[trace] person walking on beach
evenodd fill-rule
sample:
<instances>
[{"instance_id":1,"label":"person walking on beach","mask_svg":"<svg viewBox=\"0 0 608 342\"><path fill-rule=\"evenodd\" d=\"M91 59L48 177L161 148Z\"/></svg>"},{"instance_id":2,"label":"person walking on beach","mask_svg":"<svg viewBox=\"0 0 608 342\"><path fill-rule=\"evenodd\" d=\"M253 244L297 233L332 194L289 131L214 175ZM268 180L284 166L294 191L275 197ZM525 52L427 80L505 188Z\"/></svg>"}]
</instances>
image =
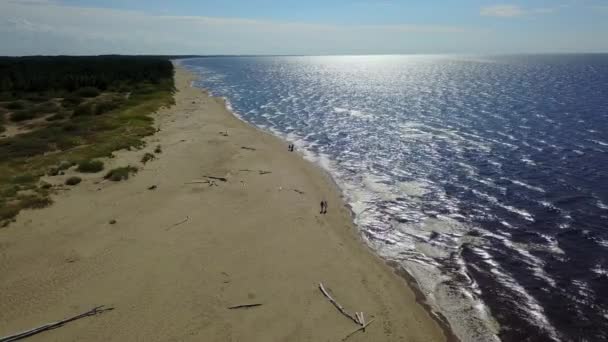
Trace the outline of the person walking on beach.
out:
<instances>
[{"instance_id":1,"label":"person walking on beach","mask_svg":"<svg viewBox=\"0 0 608 342\"><path fill-rule=\"evenodd\" d=\"M327 201L323 200L322 200L320 204L321 208L320 214L321 213L322 214L326 214L327 212Z\"/></svg>"}]
</instances>

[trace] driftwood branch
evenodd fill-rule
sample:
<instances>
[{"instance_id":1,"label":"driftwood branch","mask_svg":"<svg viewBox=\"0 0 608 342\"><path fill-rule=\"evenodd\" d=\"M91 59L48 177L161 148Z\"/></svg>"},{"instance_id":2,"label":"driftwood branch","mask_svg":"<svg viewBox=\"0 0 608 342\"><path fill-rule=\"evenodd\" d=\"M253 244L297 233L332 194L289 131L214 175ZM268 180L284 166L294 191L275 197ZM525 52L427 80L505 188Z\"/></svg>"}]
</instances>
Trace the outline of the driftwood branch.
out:
<instances>
[{"instance_id":1,"label":"driftwood branch","mask_svg":"<svg viewBox=\"0 0 608 342\"><path fill-rule=\"evenodd\" d=\"M257 307L262 305L264 305L260 303L256 303L254 304L247 304L239 305L228 307L228 309L237 309L248 308Z\"/></svg>"},{"instance_id":2,"label":"driftwood branch","mask_svg":"<svg viewBox=\"0 0 608 342\"><path fill-rule=\"evenodd\" d=\"M216 182L213 180L206 180L202 181L194 181L185 183L183 183L187 185L196 184L207 184L211 187L212 186L218 186Z\"/></svg>"},{"instance_id":3,"label":"driftwood branch","mask_svg":"<svg viewBox=\"0 0 608 342\"><path fill-rule=\"evenodd\" d=\"M319 288L325 297L339 310L342 314L350 319L358 325L361 325L357 318L353 316L349 313L338 303L331 296L325 289L322 283L319 283Z\"/></svg>"},{"instance_id":4,"label":"driftwood branch","mask_svg":"<svg viewBox=\"0 0 608 342\"><path fill-rule=\"evenodd\" d=\"M242 146L241 149L249 150L253 151L257 150L255 148L244 146Z\"/></svg>"},{"instance_id":5,"label":"driftwood branch","mask_svg":"<svg viewBox=\"0 0 608 342\"><path fill-rule=\"evenodd\" d=\"M273 173L270 171L259 170L259 174L262 175Z\"/></svg>"},{"instance_id":6,"label":"driftwood branch","mask_svg":"<svg viewBox=\"0 0 608 342\"><path fill-rule=\"evenodd\" d=\"M80 314L57 322L49 323L33 329L29 330L13 335L0 338L0 342L8 342L17 341L40 333L46 331L60 327L67 323L83 318L100 314L109 311L113 310L115 308L104 308L104 306L98 306L86 312Z\"/></svg>"},{"instance_id":7,"label":"driftwood branch","mask_svg":"<svg viewBox=\"0 0 608 342\"><path fill-rule=\"evenodd\" d=\"M189 220L189 216L185 216L187 217L183 220L179 222L172 225L166 229L167 231L175 227L185 223Z\"/></svg>"},{"instance_id":8,"label":"driftwood branch","mask_svg":"<svg viewBox=\"0 0 608 342\"><path fill-rule=\"evenodd\" d=\"M227 178L221 177L207 176L203 176L203 177L214 180L218 180L223 182L227 182Z\"/></svg>"},{"instance_id":9,"label":"driftwood branch","mask_svg":"<svg viewBox=\"0 0 608 342\"><path fill-rule=\"evenodd\" d=\"M341 340L344 341L345 341L350 337L356 333L360 331L364 331L369 325L375 321L375 319L373 319L369 321L369 322L350 333Z\"/></svg>"}]
</instances>

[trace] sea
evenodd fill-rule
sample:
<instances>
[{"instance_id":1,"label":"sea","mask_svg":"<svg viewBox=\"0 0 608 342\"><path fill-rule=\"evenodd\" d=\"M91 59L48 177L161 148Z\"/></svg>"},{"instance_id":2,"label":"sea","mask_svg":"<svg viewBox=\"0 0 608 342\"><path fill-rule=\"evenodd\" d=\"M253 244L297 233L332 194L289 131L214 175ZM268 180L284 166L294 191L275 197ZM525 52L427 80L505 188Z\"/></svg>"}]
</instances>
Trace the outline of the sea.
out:
<instances>
[{"instance_id":1,"label":"sea","mask_svg":"<svg viewBox=\"0 0 608 342\"><path fill-rule=\"evenodd\" d=\"M454 334L463 341L608 341L608 54L600 54L494 56L429 55L211 57L182 60L178 62L200 77L194 84L226 99L231 110L241 119L294 143L303 156L323 167L339 186L365 242L386 260L408 272L434 313L448 322Z\"/></svg>"}]
</instances>

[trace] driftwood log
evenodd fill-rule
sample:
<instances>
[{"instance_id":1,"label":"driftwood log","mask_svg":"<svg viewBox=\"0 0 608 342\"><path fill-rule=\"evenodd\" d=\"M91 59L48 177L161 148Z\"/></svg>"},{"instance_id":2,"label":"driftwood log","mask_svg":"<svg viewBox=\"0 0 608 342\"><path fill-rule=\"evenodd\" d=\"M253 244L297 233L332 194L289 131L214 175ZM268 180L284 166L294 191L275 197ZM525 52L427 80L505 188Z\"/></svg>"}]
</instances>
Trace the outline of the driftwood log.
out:
<instances>
[{"instance_id":1,"label":"driftwood log","mask_svg":"<svg viewBox=\"0 0 608 342\"><path fill-rule=\"evenodd\" d=\"M222 177L206 176L207 175L203 176L203 177L214 180L218 180L223 182L227 182L227 178Z\"/></svg>"},{"instance_id":2,"label":"driftwood log","mask_svg":"<svg viewBox=\"0 0 608 342\"><path fill-rule=\"evenodd\" d=\"M361 324L357 318L349 313L327 292L322 283L319 283L319 288L323 294L340 312L345 316L350 319L358 325L362 325Z\"/></svg>"},{"instance_id":3,"label":"driftwood log","mask_svg":"<svg viewBox=\"0 0 608 342\"><path fill-rule=\"evenodd\" d=\"M189 220L189 216L185 216L187 217L183 220L172 225L165 229L167 230L167 231L175 227L185 223Z\"/></svg>"},{"instance_id":4,"label":"driftwood log","mask_svg":"<svg viewBox=\"0 0 608 342\"><path fill-rule=\"evenodd\" d=\"M247 304L237 305L229 307L227 308L230 309L237 309L248 308L257 307L262 305L264 305L260 303L257 303L253 304Z\"/></svg>"},{"instance_id":5,"label":"driftwood log","mask_svg":"<svg viewBox=\"0 0 608 342\"><path fill-rule=\"evenodd\" d=\"M112 307L108 308L104 308L104 306L98 306L88 311L72 317L56 322L48 323L39 327L29 330L13 335L0 338L0 342L8 342L17 341L38 334L42 332L61 327L65 324L79 319L100 314L108 311L115 310Z\"/></svg>"},{"instance_id":6,"label":"driftwood log","mask_svg":"<svg viewBox=\"0 0 608 342\"><path fill-rule=\"evenodd\" d=\"M369 325L375 321L375 319L373 319L369 321L369 322L350 333L341 340L344 341L345 341L350 337L356 333L360 331L364 331Z\"/></svg>"}]
</instances>

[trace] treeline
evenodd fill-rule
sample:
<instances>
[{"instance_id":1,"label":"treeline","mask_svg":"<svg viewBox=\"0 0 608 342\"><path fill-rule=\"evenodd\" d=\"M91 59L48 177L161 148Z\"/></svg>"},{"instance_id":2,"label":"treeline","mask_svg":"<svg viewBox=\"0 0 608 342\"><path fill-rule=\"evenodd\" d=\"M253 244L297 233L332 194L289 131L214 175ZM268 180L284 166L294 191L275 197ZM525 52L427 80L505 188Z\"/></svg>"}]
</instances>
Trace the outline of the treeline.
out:
<instances>
[{"instance_id":1,"label":"treeline","mask_svg":"<svg viewBox=\"0 0 608 342\"><path fill-rule=\"evenodd\" d=\"M155 56L115 56L88 56L84 57L60 56L4 57L0 57L0 92L9 92L13 93L32 92L65 91L71 92L84 87L94 87L101 90L124 88L137 84L146 83L158 84L163 83L172 85L173 71L173 65L167 57Z\"/></svg>"}]
</instances>

